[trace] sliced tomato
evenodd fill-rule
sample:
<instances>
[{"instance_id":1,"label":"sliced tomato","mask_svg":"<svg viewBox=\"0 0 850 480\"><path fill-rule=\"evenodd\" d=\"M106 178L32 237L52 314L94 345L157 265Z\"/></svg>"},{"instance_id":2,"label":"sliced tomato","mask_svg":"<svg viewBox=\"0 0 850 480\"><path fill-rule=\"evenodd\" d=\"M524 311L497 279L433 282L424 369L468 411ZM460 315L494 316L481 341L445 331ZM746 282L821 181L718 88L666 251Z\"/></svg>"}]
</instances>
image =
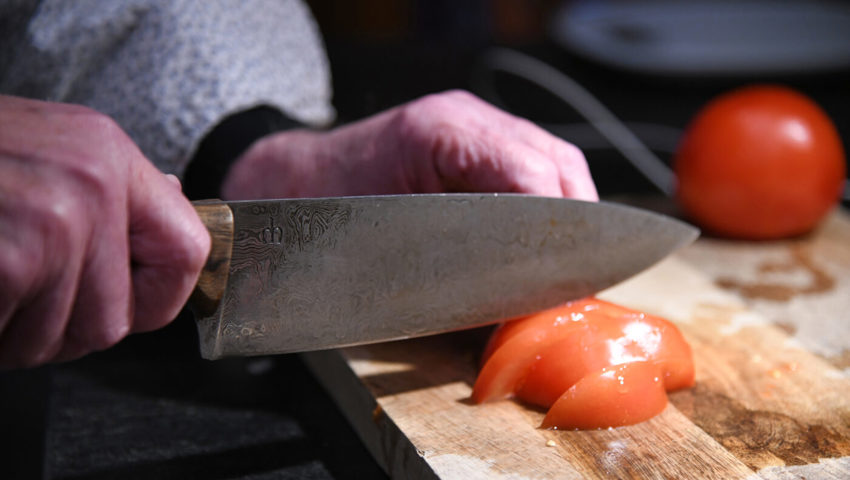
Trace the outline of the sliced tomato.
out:
<instances>
[{"instance_id":1,"label":"sliced tomato","mask_svg":"<svg viewBox=\"0 0 850 480\"><path fill-rule=\"evenodd\" d=\"M657 327L662 340L656 351L650 353L648 359L653 360L661 365L664 378L664 384L667 391L672 391L692 387L695 382L695 370L691 348L679 329L672 323L662 318L650 315L645 315L645 321L650 322Z\"/></svg>"},{"instance_id":2,"label":"sliced tomato","mask_svg":"<svg viewBox=\"0 0 850 480\"><path fill-rule=\"evenodd\" d=\"M505 398L513 393L515 388L524 377L540 349L574 332L587 328L586 317L559 313L568 308L551 310L523 320L527 326L513 334L489 356L479 374L473 387L472 400L477 403Z\"/></svg>"},{"instance_id":3,"label":"sliced tomato","mask_svg":"<svg viewBox=\"0 0 850 480\"><path fill-rule=\"evenodd\" d=\"M495 331L485 349L483 366L473 388L472 399L477 403L504 398L512 394L521 383L540 351L555 342L588 328L589 324L599 323L603 317L633 313L624 307L590 297L576 301L517 320L505 324Z\"/></svg>"},{"instance_id":4,"label":"sliced tomato","mask_svg":"<svg viewBox=\"0 0 850 480\"><path fill-rule=\"evenodd\" d=\"M516 391L516 396L523 401L548 408L568 389L589 373L600 370L610 364L607 360L607 347L606 343L594 342L600 337L598 328L589 327L583 331L559 340L542 350L531 365Z\"/></svg>"},{"instance_id":5,"label":"sliced tomato","mask_svg":"<svg viewBox=\"0 0 850 480\"><path fill-rule=\"evenodd\" d=\"M519 333L532 329L539 330L548 330L558 318L569 318L580 312L592 303L592 299L588 298L570 302L563 305L531 315L508 321L502 324L491 334L481 358L481 366L485 364L496 350Z\"/></svg>"},{"instance_id":6,"label":"sliced tomato","mask_svg":"<svg viewBox=\"0 0 850 480\"><path fill-rule=\"evenodd\" d=\"M559 401L564 393L587 378L632 363L648 363L654 368L653 382L660 382L662 392L692 386L694 382L694 367L690 348L679 330L667 320L593 298L587 298L505 324L494 332L483 355L484 364L474 386L472 398L476 402L500 399L513 394L525 402L548 407Z\"/></svg>"},{"instance_id":7,"label":"sliced tomato","mask_svg":"<svg viewBox=\"0 0 850 480\"><path fill-rule=\"evenodd\" d=\"M618 315L625 314L631 311L624 307L592 297L567 302L563 305L528 316L506 322L496 329L490 337L481 358L482 366L498 348L515 336L530 329L547 329L554 324L565 319L580 319L580 315L586 312L593 311L599 312L609 315Z\"/></svg>"},{"instance_id":8,"label":"sliced tomato","mask_svg":"<svg viewBox=\"0 0 850 480\"><path fill-rule=\"evenodd\" d=\"M689 346L675 326L661 318L635 312L630 312L622 315L595 317L581 333L558 340L539 352L516 392L517 398L530 403L547 407L551 406L561 394L586 375L603 367L637 361L655 361L661 368L662 378L668 391L691 386L694 380L694 370Z\"/></svg>"},{"instance_id":9,"label":"sliced tomato","mask_svg":"<svg viewBox=\"0 0 850 480\"><path fill-rule=\"evenodd\" d=\"M549 410L542 423L541 428L574 429L589 429L613 427L633 424L649 419L663 411L667 403L667 397L659 365L654 362L636 361L612 367L606 367L585 376L561 395Z\"/></svg>"}]
</instances>

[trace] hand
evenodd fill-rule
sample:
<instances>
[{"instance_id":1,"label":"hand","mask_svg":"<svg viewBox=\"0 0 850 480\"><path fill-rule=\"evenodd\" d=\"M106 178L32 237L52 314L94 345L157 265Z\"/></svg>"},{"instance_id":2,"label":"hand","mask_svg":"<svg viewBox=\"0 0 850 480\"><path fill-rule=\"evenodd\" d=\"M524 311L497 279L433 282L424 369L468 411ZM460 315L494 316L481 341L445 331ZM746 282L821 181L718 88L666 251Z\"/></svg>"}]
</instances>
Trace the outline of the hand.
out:
<instances>
[{"instance_id":1,"label":"hand","mask_svg":"<svg viewBox=\"0 0 850 480\"><path fill-rule=\"evenodd\" d=\"M84 107L0 96L0 286L0 367L23 367L70 359L111 346L129 333L159 328L173 319L189 296L209 251L209 235L180 189L179 183L156 170L112 120Z\"/></svg>"},{"instance_id":2,"label":"hand","mask_svg":"<svg viewBox=\"0 0 850 480\"><path fill-rule=\"evenodd\" d=\"M598 196L583 155L576 147L550 134L528 121L510 115L465 92L454 91L425 97L359 122L325 133L300 130L272 135L255 143L232 167L223 185L222 196L233 199L332 196L375 194L456 192L460 191L525 193L597 201Z\"/></svg>"}]
</instances>

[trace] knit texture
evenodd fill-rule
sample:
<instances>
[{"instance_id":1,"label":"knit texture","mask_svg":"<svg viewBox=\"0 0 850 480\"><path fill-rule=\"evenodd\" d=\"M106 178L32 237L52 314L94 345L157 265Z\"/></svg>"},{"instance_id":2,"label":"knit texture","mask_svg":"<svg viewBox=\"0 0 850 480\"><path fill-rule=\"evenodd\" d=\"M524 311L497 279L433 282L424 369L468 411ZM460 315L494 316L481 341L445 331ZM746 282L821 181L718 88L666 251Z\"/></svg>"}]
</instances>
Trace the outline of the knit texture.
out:
<instances>
[{"instance_id":1,"label":"knit texture","mask_svg":"<svg viewBox=\"0 0 850 480\"><path fill-rule=\"evenodd\" d=\"M220 120L235 113L263 105L279 109L290 118L307 125L322 126L333 121L330 69L318 29L307 7L298 0L119 0L44 0L40 1L10 0L0 10L6 29L0 29L0 41L6 51L0 58L0 93L86 105L114 118L139 146L144 154L164 172L181 175L199 142Z\"/></svg>"}]
</instances>

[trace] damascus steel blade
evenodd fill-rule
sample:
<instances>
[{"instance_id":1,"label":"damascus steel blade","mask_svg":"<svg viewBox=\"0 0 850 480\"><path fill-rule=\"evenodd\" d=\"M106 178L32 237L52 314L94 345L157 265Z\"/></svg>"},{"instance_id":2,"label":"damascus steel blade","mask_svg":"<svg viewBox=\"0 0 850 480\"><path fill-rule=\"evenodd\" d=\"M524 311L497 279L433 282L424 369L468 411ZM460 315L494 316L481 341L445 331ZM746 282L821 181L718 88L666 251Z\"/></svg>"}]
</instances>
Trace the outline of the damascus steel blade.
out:
<instances>
[{"instance_id":1,"label":"damascus steel blade","mask_svg":"<svg viewBox=\"0 0 850 480\"><path fill-rule=\"evenodd\" d=\"M507 194L440 194L283 200L228 203L234 215L234 238L230 271L224 296L214 315L198 320L203 357L210 358L303 351L406 338L478 326L533 312L594 293L629 278L696 238L699 232L687 224L665 216L621 205Z\"/></svg>"}]
</instances>

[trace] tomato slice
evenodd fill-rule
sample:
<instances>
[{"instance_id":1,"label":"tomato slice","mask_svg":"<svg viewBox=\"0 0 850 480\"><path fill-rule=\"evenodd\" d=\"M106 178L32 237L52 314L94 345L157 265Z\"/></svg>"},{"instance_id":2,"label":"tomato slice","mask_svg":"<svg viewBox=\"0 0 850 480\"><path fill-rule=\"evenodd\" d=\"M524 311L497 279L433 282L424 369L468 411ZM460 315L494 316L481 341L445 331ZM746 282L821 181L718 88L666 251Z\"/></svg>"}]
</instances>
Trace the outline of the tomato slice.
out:
<instances>
[{"instance_id":1,"label":"tomato slice","mask_svg":"<svg viewBox=\"0 0 850 480\"><path fill-rule=\"evenodd\" d=\"M582 310L592 303L591 298L588 298L570 302L563 305L531 315L507 321L503 323L491 334L481 358L481 365L484 366L495 351L512 338L522 332L531 329L536 329L547 330L558 317L570 317Z\"/></svg>"},{"instance_id":2,"label":"tomato slice","mask_svg":"<svg viewBox=\"0 0 850 480\"><path fill-rule=\"evenodd\" d=\"M542 423L541 428L572 429L589 429L613 427L633 424L649 419L663 411L667 403L667 397L659 364L654 362L637 361L611 367L607 367L585 376L561 395L549 410Z\"/></svg>"},{"instance_id":3,"label":"tomato slice","mask_svg":"<svg viewBox=\"0 0 850 480\"><path fill-rule=\"evenodd\" d=\"M540 351L516 391L516 396L526 402L546 407L551 406L561 394L586 375L603 367L637 361L653 361L659 364L665 386L669 391L693 386L695 374L689 346L675 326L662 318L632 312L625 315L594 317L592 322L578 335L571 335L555 342Z\"/></svg>"},{"instance_id":4,"label":"tomato slice","mask_svg":"<svg viewBox=\"0 0 850 480\"><path fill-rule=\"evenodd\" d=\"M497 349L513 337L526 330L534 328L548 329L553 323L553 319L575 317L586 312L595 311L610 315L618 315L625 314L631 311L624 307L592 297L567 302L563 305L528 316L505 322L492 333L482 355L481 363L483 366Z\"/></svg>"},{"instance_id":5,"label":"tomato slice","mask_svg":"<svg viewBox=\"0 0 850 480\"><path fill-rule=\"evenodd\" d=\"M662 410L666 404L666 391L693 386L695 375L691 349L678 329L670 321L590 297L505 324L493 332L483 355L483 366L473 388L472 398L476 403L503 398L512 394L526 402L554 409L554 404L568 402L562 408L566 412L578 405L614 405L611 415L623 419L614 422L592 408L588 418L606 419L601 423L586 421L587 428L622 425L643 420L643 413ZM557 423L560 418L573 418L555 413L546 425L571 428L574 419L564 425ZM604 399L583 400L586 391L607 395ZM624 373L616 376L620 384L618 388L608 388L613 371ZM626 393L644 390L649 391L645 401ZM657 400L655 388L660 388L662 401ZM571 392L571 401L564 400L565 392ZM631 369L624 366L642 364ZM648 382L641 386L637 382Z\"/></svg>"},{"instance_id":6,"label":"tomato slice","mask_svg":"<svg viewBox=\"0 0 850 480\"><path fill-rule=\"evenodd\" d=\"M516 390L516 396L523 401L548 408L567 390L589 373L610 365L608 361L608 347L605 343L593 342L600 337L599 329L590 327L579 333L559 340L542 350L530 366L527 374Z\"/></svg>"},{"instance_id":7,"label":"tomato slice","mask_svg":"<svg viewBox=\"0 0 850 480\"><path fill-rule=\"evenodd\" d=\"M511 395L518 384L525 376L530 366L535 360L538 350L576 331L587 328L586 316L564 315L558 314L562 310L548 311L543 315L530 317L521 321L529 324L524 328L515 332L489 356L479 374L473 387L472 400L477 403L500 399Z\"/></svg>"},{"instance_id":8,"label":"tomato slice","mask_svg":"<svg viewBox=\"0 0 850 480\"><path fill-rule=\"evenodd\" d=\"M483 355L484 363L473 388L472 399L477 403L504 398L512 394L523 379L540 351L555 342L565 337L587 328L592 318L629 314L632 311L620 306L589 297L504 324L492 335Z\"/></svg>"}]
</instances>

